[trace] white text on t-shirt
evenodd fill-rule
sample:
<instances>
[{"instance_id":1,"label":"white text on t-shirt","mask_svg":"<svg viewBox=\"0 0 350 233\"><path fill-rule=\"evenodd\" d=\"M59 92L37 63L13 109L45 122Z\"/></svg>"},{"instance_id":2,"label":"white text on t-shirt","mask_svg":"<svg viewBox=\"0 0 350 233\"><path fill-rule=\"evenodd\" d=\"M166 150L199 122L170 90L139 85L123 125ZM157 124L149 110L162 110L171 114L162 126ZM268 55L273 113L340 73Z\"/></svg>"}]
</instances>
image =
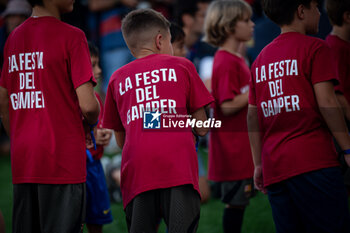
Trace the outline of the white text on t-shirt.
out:
<instances>
[{"instance_id":1,"label":"white text on t-shirt","mask_svg":"<svg viewBox=\"0 0 350 233\"><path fill-rule=\"evenodd\" d=\"M283 108L285 112L299 111L300 109L299 104L300 100L298 95L284 95L283 88L284 79L289 78L296 78L299 74L298 67L298 63L296 59L288 59L280 61L269 63L267 66L263 65L255 68L255 80L256 84L264 82L268 82L267 87L268 85L269 90L270 98L266 100L261 101L260 106L262 110L264 117L274 116L282 112Z\"/></svg>"}]
</instances>

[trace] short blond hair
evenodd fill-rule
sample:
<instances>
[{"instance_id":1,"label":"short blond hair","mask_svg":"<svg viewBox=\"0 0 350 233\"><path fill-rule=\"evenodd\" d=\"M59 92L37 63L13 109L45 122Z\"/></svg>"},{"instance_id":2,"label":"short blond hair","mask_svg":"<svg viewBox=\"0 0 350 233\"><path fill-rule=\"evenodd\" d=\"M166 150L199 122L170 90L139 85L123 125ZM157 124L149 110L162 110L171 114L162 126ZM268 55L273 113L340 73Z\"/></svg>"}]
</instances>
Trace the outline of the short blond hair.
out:
<instances>
[{"instance_id":1,"label":"short blond hair","mask_svg":"<svg viewBox=\"0 0 350 233\"><path fill-rule=\"evenodd\" d=\"M228 37L229 33L234 33L234 29L237 22L238 21L243 19L248 15L249 19L252 14L252 10L249 4L242 0L218 0L211 3L208 8L205 19L204 28L205 32L204 41L205 41L215 46L221 46L225 42Z\"/></svg>"},{"instance_id":2,"label":"short blond hair","mask_svg":"<svg viewBox=\"0 0 350 233\"><path fill-rule=\"evenodd\" d=\"M151 43L158 33L164 35L169 32L170 24L169 22L162 14L151 9L138 9L140 10L135 10L126 15L122 22L122 33L125 41L130 50L134 54L138 52L138 51L144 44Z\"/></svg>"}]
</instances>

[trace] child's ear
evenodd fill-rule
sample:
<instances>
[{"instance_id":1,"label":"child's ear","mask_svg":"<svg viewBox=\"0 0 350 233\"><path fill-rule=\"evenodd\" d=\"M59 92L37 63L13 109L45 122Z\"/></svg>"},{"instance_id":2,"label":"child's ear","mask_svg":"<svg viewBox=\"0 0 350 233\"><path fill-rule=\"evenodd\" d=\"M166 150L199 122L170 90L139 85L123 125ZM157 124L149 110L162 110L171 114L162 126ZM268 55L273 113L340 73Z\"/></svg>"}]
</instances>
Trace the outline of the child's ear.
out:
<instances>
[{"instance_id":1,"label":"child's ear","mask_svg":"<svg viewBox=\"0 0 350 233\"><path fill-rule=\"evenodd\" d=\"M346 24L350 24L350 11L346 11L345 13L344 11L343 18L343 22Z\"/></svg>"},{"instance_id":2,"label":"child's ear","mask_svg":"<svg viewBox=\"0 0 350 233\"><path fill-rule=\"evenodd\" d=\"M305 18L304 9L305 11L305 6L301 4L300 4L297 9L296 13L298 18L301 20L303 20Z\"/></svg>"},{"instance_id":3,"label":"child's ear","mask_svg":"<svg viewBox=\"0 0 350 233\"><path fill-rule=\"evenodd\" d=\"M157 50L160 51L162 47L162 43L163 35L160 33L158 33L155 39L155 42Z\"/></svg>"}]
</instances>

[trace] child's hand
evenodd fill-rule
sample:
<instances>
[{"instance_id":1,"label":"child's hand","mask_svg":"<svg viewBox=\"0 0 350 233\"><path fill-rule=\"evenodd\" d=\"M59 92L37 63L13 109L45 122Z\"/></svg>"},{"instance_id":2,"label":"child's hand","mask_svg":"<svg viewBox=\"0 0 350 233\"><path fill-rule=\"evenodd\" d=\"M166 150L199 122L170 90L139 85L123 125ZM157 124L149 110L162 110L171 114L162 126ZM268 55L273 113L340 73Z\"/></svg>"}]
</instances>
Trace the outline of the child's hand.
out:
<instances>
[{"instance_id":1,"label":"child's hand","mask_svg":"<svg viewBox=\"0 0 350 233\"><path fill-rule=\"evenodd\" d=\"M112 136L112 130L102 128L98 128L97 130L96 139L96 144L104 146L108 145Z\"/></svg>"},{"instance_id":2,"label":"child's hand","mask_svg":"<svg viewBox=\"0 0 350 233\"><path fill-rule=\"evenodd\" d=\"M346 154L345 156L344 154L344 158L348 166L350 167L350 154Z\"/></svg>"},{"instance_id":3,"label":"child's hand","mask_svg":"<svg viewBox=\"0 0 350 233\"><path fill-rule=\"evenodd\" d=\"M254 184L256 188L257 189L262 192L262 193L267 194L267 190L268 189L264 188L263 180L262 167L260 166L256 166L254 172Z\"/></svg>"},{"instance_id":4,"label":"child's hand","mask_svg":"<svg viewBox=\"0 0 350 233\"><path fill-rule=\"evenodd\" d=\"M83 119L83 123L85 135L85 140L86 148L89 149L94 148L94 144L91 136L91 128L89 124L84 120ZM97 127L94 127L93 132L95 136L97 133L96 131Z\"/></svg>"}]
</instances>

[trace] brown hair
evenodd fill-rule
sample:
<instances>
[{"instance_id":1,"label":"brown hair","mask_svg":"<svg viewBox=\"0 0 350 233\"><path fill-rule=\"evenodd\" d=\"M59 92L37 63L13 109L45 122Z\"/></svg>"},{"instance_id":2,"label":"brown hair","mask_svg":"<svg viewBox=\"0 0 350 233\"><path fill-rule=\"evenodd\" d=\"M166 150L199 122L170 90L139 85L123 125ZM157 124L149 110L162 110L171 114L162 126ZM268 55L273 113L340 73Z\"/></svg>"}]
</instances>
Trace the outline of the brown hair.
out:
<instances>
[{"instance_id":1,"label":"brown hair","mask_svg":"<svg viewBox=\"0 0 350 233\"><path fill-rule=\"evenodd\" d=\"M234 33L234 29L236 25L237 21L244 19L244 17L248 15L250 19L252 14L252 10L249 4L242 0L219 0L211 3L207 11L204 25L205 35L204 40L209 43L215 46L219 46L223 44L229 35L230 33Z\"/></svg>"},{"instance_id":2,"label":"brown hair","mask_svg":"<svg viewBox=\"0 0 350 233\"><path fill-rule=\"evenodd\" d=\"M163 35L169 30L170 26L169 22L162 14L151 9L138 9L140 10L135 10L126 15L122 22L122 32L124 39L132 53L138 51L139 47L145 44L152 42L152 41L159 32Z\"/></svg>"},{"instance_id":3,"label":"brown hair","mask_svg":"<svg viewBox=\"0 0 350 233\"><path fill-rule=\"evenodd\" d=\"M326 4L327 12L328 16L330 20L333 25L342 26L343 24L343 16L345 12L350 11L350 1L348 0L327 0Z\"/></svg>"},{"instance_id":4,"label":"brown hair","mask_svg":"<svg viewBox=\"0 0 350 233\"><path fill-rule=\"evenodd\" d=\"M263 8L264 11L268 18L278 25L281 26L285 25L289 25L293 22L294 18L294 15L300 5L304 5L305 7L309 8L312 1L319 2L319 0L262 0Z\"/></svg>"}]
</instances>

